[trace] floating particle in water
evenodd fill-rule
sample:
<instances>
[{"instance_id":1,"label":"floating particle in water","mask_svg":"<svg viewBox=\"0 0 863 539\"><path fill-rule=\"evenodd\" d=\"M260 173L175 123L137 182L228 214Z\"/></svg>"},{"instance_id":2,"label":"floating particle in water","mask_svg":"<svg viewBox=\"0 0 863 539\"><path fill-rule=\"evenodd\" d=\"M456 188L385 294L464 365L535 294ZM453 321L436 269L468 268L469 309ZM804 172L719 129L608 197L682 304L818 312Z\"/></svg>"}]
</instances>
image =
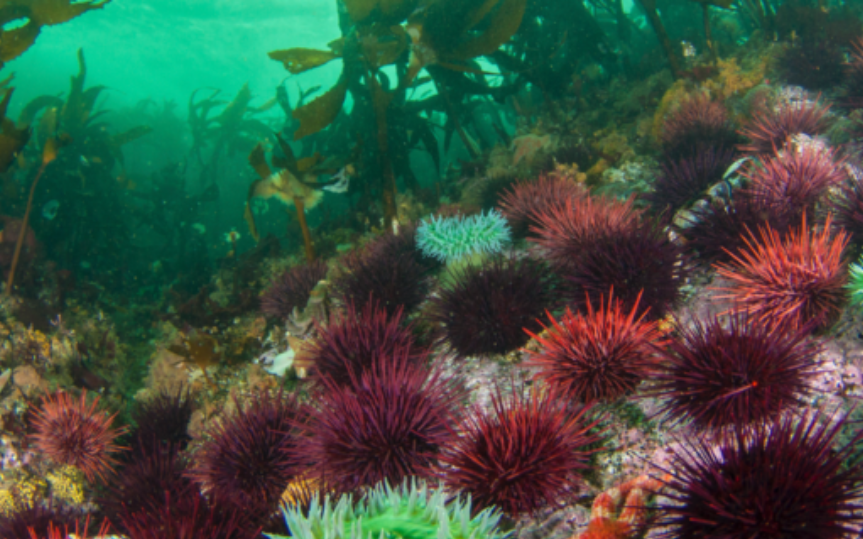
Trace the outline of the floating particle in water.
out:
<instances>
[{"instance_id":1,"label":"floating particle in water","mask_svg":"<svg viewBox=\"0 0 863 539\"><path fill-rule=\"evenodd\" d=\"M57 215L60 205L59 200L53 199L44 204L42 211L42 216L47 220L53 220Z\"/></svg>"}]
</instances>

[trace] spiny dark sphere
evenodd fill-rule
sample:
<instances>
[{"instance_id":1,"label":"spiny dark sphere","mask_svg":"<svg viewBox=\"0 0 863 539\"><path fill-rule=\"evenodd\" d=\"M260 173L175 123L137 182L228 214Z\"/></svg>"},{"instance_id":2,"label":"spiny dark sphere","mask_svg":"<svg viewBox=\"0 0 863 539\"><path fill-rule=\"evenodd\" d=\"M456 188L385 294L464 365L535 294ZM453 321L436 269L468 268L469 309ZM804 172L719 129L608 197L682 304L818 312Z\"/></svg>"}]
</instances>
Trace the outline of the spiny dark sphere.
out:
<instances>
[{"instance_id":1,"label":"spiny dark sphere","mask_svg":"<svg viewBox=\"0 0 863 539\"><path fill-rule=\"evenodd\" d=\"M326 327L318 327L316 337L307 345L306 352L312 363L314 379L319 381L324 378L328 378L338 385L350 385L352 376L359 376L373 365L377 360L388 357L404 357L407 361L416 362L425 357L426 351L414 343L411 327L404 324L401 309L397 309L393 315L389 315L386 310L379 307L377 301L368 301L359 313L350 303L344 313L333 313Z\"/></svg>"},{"instance_id":2,"label":"spiny dark sphere","mask_svg":"<svg viewBox=\"0 0 863 539\"><path fill-rule=\"evenodd\" d=\"M741 151L762 154L770 154L785 147L793 135L804 134L813 137L824 133L829 128L831 121L828 115L830 106L815 102L803 101L795 104L780 106L756 113L752 119L739 133L750 139L750 142L739 147Z\"/></svg>"},{"instance_id":3,"label":"spiny dark sphere","mask_svg":"<svg viewBox=\"0 0 863 539\"><path fill-rule=\"evenodd\" d=\"M46 537L51 526L62 529L69 527L73 530L80 514L68 507L64 506L52 499L44 503L39 502L29 503L20 499L14 510L0 514L0 537L7 539L31 539L30 529L34 532L37 537Z\"/></svg>"},{"instance_id":4,"label":"spiny dark sphere","mask_svg":"<svg viewBox=\"0 0 863 539\"><path fill-rule=\"evenodd\" d=\"M171 493L175 498L170 510L181 513L193 510L192 502L198 495L197 485L186 475L186 460L178 454L178 446L154 444L149 450L135 454L132 461L122 469L110 486L110 491L99 502L105 515L122 531L128 532L122 524L133 515L140 513L156 513L162 511L166 493Z\"/></svg>"},{"instance_id":5,"label":"spiny dark sphere","mask_svg":"<svg viewBox=\"0 0 863 539\"><path fill-rule=\"evenodd\" d=\"M666 159L674 161L685 159L692 159L707 150L714 149L717 153L733 147L741 141L723 103L712 100L708 95L702 94L684 101L679 108L669 114L664 121L660 139Z\"/></svg>"},{"instance_id":6,"label":"spiny dark sphere","mask_svg":"<svg viewBox=\"0 0 863 539\"><path fill-rule=\"evenodd\" d=\"M300 310L304 309L309 299L311 292L320 281L325 278L328 270L326 262L319 259L292 268L278 277L262 295L261 300L261 309L263 313L283 321L287 319L293 312L295 308Z\"/></svg>"},{"instance_id":7,"label":"spiny dark sphere","mask_svg":"<svg viewBox=\"0 0 863 539\"><path fill-rule=\"evenodd\" d=\"M265 519L277 509L281 494L292 479L300 472L297 461L292 452L298 441L296 425L302 422L302 412L294 397L281 393L263 393L250 398L244 407L236 400L237 411L211 428L207 441L196 456L196 464L190 475L209 493L209 497L219 506L241 510L256 522Z\"/></svg>"},{"instance_id":8,"label":"spiny dark sphere","mask_svg":"<svg viewBox=\"0 0 863 539\"><path fill-rule=\"evenodd\" d=\"M667 212L672 214L681 208L686 207L705 195L706 191L722 180L725 172L735 159L735 152L732 147L715 150L711 148L701 152L695 157L682 159L677 161L668 161L662 165L662 172L652 186L652 191L644 196L656 213Z\"/></svg>"},{"instance_id":9,"label":"spiny dark sphere","mask_svg":"<svg viewBox=\"0 0 863 539\"><path fill-rule=\"evenodd\" d=\"M430 287L430 273L434 266L428 261L423 261L417 254L416 250L410 251L400 242L385 239L384 242L392 242L392 246L371 244L364 249L350 253L341 259L341 273L332 281L335 294L345 305L352 304L361 310L370 299L377 301L392 316L399 310L409 313L425 300Z\"/></svg>"},{"instance_id":10,"label":"spiny dark sphere","mask_svg":"<svg viewBox=\"0 0 863 539\"><path fill-rule=\"evenodd\" d=\"M536 214L546 212L550 206L564 206L568 200L586 196L587 190L583 185L567 178L554 175L541 175L538 180L520 182L502 195L498 206L512 228L512 232L515 237L522 238L529 235L530 228L538 226Z\"/></svg>"},{"instance_id":11,"label":"spiny dark sphere","mask_svg":"<svg viewBox=\"0 0 863 539\"><path fill-rule=\"evenodd\" d=\"M640 224L625 231L616 233L599 232L572 263L561 271L571 286L570 301L582 311L588 301L597 304L613 290L614 296L619 299L625 309L631 309L638 303L639 314L646 313L647 319L661 319L675 306L680 298L680 289L689 270L688 260L683 257L681 247L672 240L661 225L649 219L643 219Z\"/></svg>"},{"instance_id":12,"label":"spiny dark sphere","mask_svg":"<svg viewBox=\"0 0 863 539\"><path fill-rule=\"evenodd\" d=\"M647 377L653 364L653 347L659 343L662 335L656 322L649 322L636 315L638 309L637 304L628 312L623 310L618 302L609 297L608 302L602 302L597 310L588 302L586 314L574 313L568 309L559 321L550 316L551 326L540 335L530 333L540 346L538 351L529 351L530 364L540 369L536 376L558 391L560 395L576 402L613 401L633 391L638 384Z\"/></svg>"},{"instance_id":13,"label":"spiny dark sphere","mask_svg":"<svg viewBox=\"0 0 863 539\"><path fill-rule=\"evenodd\" d=\"M572 264L599 237L607 235L626 235L639 226L640 211L634 209L632 199L623 202L609 198L588 196L582 198L567 200L565 204L550 206L534 215L539 224L531 229L530 241L536 243L542 248L544 256L557 268L564 268Z\"/></svg>"},{"instance_id":14,"label":"spiny dark sphere","mask_svg":"<svg viewBox=\"0 0 863 539\"><path fill-rule=\"evenodd\" d=\"M863 245L863 182L855 178L843 184L840 189L837 196L831 200L831 207L835 220L835 225L842 228L848 233L851 243L859 250Z\"/></svg>"},{"instance_id":15,"label":"spiny dark sphere","mask_svg":"<svg viewBox=\"0 0 863 539\"><path fill-rule=\"evenodd\" d=\"M538 320L558 302L555 281L551 271L543 262L529 258L496 257L481 265L471 265L463 270L457 270L451 274L451 281L443 286L432 300L431 319L441 325L442 340L460 357L507 353L517 349L527 343L529 337L524 330L538 331L541 327Z\"/></svg>"},{"instance_id":16,"label":"spiny dark sphere","mask_svg":"<svg viewBox=\"0 0 863 539\"><path fill-rule=\"evenodd\" d=\"M427 271L433 271L441 267L441 262L435 258L423 255L416 242L417 227L415 224L401 225L395 233L391 229L367 245L367 256L373 256L388 260L396 259L404 255L412 256L415 262Z\"/></svg>"},{"instance_id":17,"label":"spiny dark sphere","mask_svg":"<svg viewBox=\"0 0 863 539\"><path fill-rule=\"evenodd\" d=\"M796 405L811 389L811 379L817 370L816 357L820 350L819 346L809 339L806 330L768 326L749 319L744 314L734 314L726 322L718 317L706 322L696 321L690 326L678 325L675 337L660 352L662 359L653 377L657 383L655 395L662 399L662 410L675 422L690 420L699 428L717 430L728 427L741 428L772 420Z\"/></svg>"},{"instance_id":18,"label":"spiny dark sphere","mask_svg":"<svg viewBox=\"0 0 863 539\"><path fill-rule=\"evenodd\" d=\"M835 539L857 536L862 519L863 472L859 463L846 466L853 444L860 439L860 433L846 446L835 448L836 437L844 422L817 412L804 414L799 418L789 414L778 423L761 426L753 431L735 431L723 437L718 445L703 437L691 437L690 446L675 450L671 463L662 472L672 474L665 482L664 494L657 506L658 516L656 527L666 528L659 536L664 538L699 539L757 538L776 539Z\"/></svg>"},{"instance_id":19,"label":"spiny dark sphere","mask_svg":"<svg viewBox=\"0 0 863 539\"><path fill-rule=\"evenodd\" d=\"M324 379L325 388L310 415L301 444L296 454L306 462L312 478L333 491L341 493L357 493L384 480L394 486L409 477L433 477L435 465L442 450L453 443L459 419L458 413L465 395L459 381L444 376L440 371L410 361L402 355L382 358L360 376L354 376L349 386L340 385L328 378Z\"/></svg>"},{"instance_id":20,"label":"spiny dark sphere","mask_svg":"<svg viewBox=\"0 0 863 539\"><path fill-rule=\"evenodd\" d=\"M224 508L210 503L199 493L166 493L164 501L156 511L146 511L130 514L123 519L123 527L127 532L129 539L256 539L260 536L261 526L251 522L246 513L241 510ZM187 496L190 509L180 512L172 509L176 503L177 498Z\"/></svg>"},{"instance_id":21,"label":"spiny dark sphere","mask_svg":"<svg viewBox=\"0 0 863 539\"><path fill-rule=\"evenodd\" d=\"M74 466L81 470L88 480L103 479L116 462L113 455L124 448L115 444L116 439L126 430L110 428L115 416L97 410L99 397L88 404L85 390L78 399L61 390L43 397L41 405L35 410L32 421L34 432L32 439L36 448L45 456L58 463Z\"/></svg>"},{"instance_id":22,"label":"spiny dark sphere","mask_svg":"<svg viewBox=\"0 0 863 539\"><path fill-rule=\"evenodd\" d=\"M807 144L800 147L789 145L775 156L763 155L744 169L743 176L749 180L749 189L753 196L769 204L783 208L795 215L813 215L817 205L827 192L847 179L844 159L834 157L833 151L815 144Z\"/></svg>"},{"instance_id":23,"label":"spiny dark sphere","mask_svg":"<svg viewBox=\"0 0 863 539\"><path fill-rule=\"evenodd\" d=\"M847 300L848 271L845 254L848 241L847 234L841 230L834 235L831 229L831 219L829 215L822 230L810 230L804 218L799 229L793 229L783 236L769 227L759 228L759 235L749 234L746 240L746 247L727 264L716 264L716 271L728 283L716 288L724 293L716 297L733 301L735 307L746 311L754 320L767 325L786 325L792 328L806 328L810 332L826 329L838 319Z\"/></svg>"},{"instance_id":24,"label":"spiny dark sphere","mask_svg":"<svg viewBox=\"0 0 863 539\"><path fill-rule=\"evenodd\" d=\"M685 240L683 244L685 252L700 265L709 265L715 263L727 263L745 247L749 231L757 230L759 226L769 225L772 229L784 234L794 226L799 226L802 215L793 213L791 208L771 204L754 194L736 190L729 200L717 198L696 207L692 211L675 230Z\"/></svg>"},{"instance_id":25,"label":"spiny dark sphere","mask_svg":"<svg viewBox=\"0 0 863 539\"><path fill-rule=\"evenodd\" d=\"M529 395L518 389L505 398L499 388L492 398L491 410L477 405L462 426L462 435L446 452L443 460L447 465L444 474L445 484L455 492L470 495L475 511L495 506L512 518L536 512L545 507L557 507L571 501L581 481L579 473L589 468L590 447L599 443L599 436L591 431L597 423L588 419L589 408L572 411L557 398L553 392L536 390Z\"/></svg>"},{"instance_id":26,"label":"spiny dark sphere","mask_svg":"<svg viewBox=\"0 0 863 539\"><path fill-rule=\"evenodd\" d=\"M154 397L143 402L138 402L132 412L133 421L137 425L132 432L135 450L140 453L145 453L157 446L176 446L180 450L184 449L191 439L187 433L188 425L194 410L194 403L187 389L179 388L175 393L164 389Z\"/></svg>"}]
</instances>

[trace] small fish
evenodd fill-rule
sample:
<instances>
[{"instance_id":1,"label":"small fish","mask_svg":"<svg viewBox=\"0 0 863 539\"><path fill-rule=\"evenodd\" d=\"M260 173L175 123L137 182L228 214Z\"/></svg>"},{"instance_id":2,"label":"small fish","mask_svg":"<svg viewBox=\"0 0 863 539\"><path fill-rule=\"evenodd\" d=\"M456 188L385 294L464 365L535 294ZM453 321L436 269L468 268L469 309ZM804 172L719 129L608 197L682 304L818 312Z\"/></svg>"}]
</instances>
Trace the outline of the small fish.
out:
<instances>
[{"instance_id":1,"label":"small fish","mask_svg":"<svg viewBox=\"0 0 863 539\"><path fill-rule=\"evenodd\" d=\"M42 215L45 219L50 221L54 219L57 215L60 205L59 200L53 199L44 204L42 208Z\"/></svg>"}]
</instances>

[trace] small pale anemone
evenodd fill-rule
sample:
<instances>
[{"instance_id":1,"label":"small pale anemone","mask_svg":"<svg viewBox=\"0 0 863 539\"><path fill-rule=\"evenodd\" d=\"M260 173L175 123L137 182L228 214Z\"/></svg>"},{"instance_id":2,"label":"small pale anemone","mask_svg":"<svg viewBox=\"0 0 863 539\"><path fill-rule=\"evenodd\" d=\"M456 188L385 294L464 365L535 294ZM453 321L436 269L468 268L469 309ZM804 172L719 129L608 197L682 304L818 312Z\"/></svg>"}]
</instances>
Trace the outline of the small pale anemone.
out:
<instances>
[{"instance_id":1,"label":"small pale anemone","mask_svg":"<svg viewBox=\"0 0 863 539\"><path fill-rule=\"evenodd\" d=\"M474 254L494 254L500 252L511 239L511 230L505 218L496 210L492 210L487 213L482 213L466 217L460 216L446 218L434 216L422 223L417 230L417 245L425 256L436 258L443 262L449 262Z\"/></svg>"},{"instance_id":2,"label":"small pale anemone","mask_svg":"<svg viewBox=\"0 0 863 539\"><path fill-rule=\"evenodd\" d=\"M355 504L351 495L342 496L336 503L327 496L322 502L318 494L313 498L307 511L298 506L287 506L283 509L287 525L295 539L339 538L350 539L363 539L369 537L409 537L417 539L433 539L443 537L450 539L467 539L471 538L502 539L509 535L497 529L501 513L488 508L473 515L470 499L454 498L450 502L442 489L430 490L424 485L413 482L396 488L391 487L385 483L378 484ZM271 539L286 539L287 536L268 534Z\"/></svg>"}]
</instances>

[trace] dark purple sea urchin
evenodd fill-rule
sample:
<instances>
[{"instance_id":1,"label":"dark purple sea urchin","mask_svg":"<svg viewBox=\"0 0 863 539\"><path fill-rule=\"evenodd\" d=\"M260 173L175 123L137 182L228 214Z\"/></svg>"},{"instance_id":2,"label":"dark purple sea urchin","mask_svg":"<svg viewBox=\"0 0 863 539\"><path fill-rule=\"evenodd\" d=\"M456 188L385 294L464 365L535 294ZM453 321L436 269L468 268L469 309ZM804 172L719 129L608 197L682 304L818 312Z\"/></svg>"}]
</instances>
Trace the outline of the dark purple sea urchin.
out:
<instances>
[{"instance_id":1,"label":"dark purple sea urchin","mask_svg":"<svg viewBox=\"0 0 863 539\"><path fill-rule=\"evenodd\" d=\"M254 521L261 522L277 509L281 494L289 483L299 472L298 463L292 452L298 440L296 426L303 421L301 410L294 397L281 393L274 394L265 393L249 398L244 406L235 400L237 411L212 427L207 441L196 456L196 464L190 475L203 486L214 503L227 509L242 511Z\"/></svg>"},{"instance_id":2,"label":"dark purple sea urchin","mask_svg":"<svg viewBox=\"0 0 863 539\"><path fill-rule=\"evenodd\" d=\"M383 357L361 375L353 376L350 386L341 385L328 378L322 379L325 387L310 414L301 443L295 451L297 458L306 463L310 478L330 490L340 493L358 493L385 480L394 486L409 477L432 477L435 473L432 468L443 449L453 443L463 397L463 388L457 380L445 376L439 371L397 356Z\"/></svg>"},{"instance_id":3,"label":"dark purple sea urchin","mask_svg":"<svg viewBox=\"0 0 863 539\"><path fill-rule=\"evenodd\" d=\"M816 102L803 102L756 113L750 122L739 132L750 139L750 143L739 146L741 151L759 154L770 154L784 147L793 135L800 134L816 136L825 132L830 124L828 114L830 107Z\"/></svg>"},{"instance_id":4,"label":"dark purple sea urchin","mask_svg":"<svg viewBox=\"0 0 863 539\"><path fill-rule=\"evenodd\" d=\"M734 160L735 154L734 149L729 147L716 150L711 148L701 152L696 156L675 161L669 161L662 165L662 172L653 184L652 189L645 197L655 212L669 211L673 213L697 200L704 195L707 190L721 180L724 173Z\"/></svg>"},{"instance_id":5,"label":"dark purple sea urchin","mask_svg":"<svg viewBox=\"0 0 863 539\"><path fill-rule=\"evenodd\" d=\"M750 320L744 314L734 314L725 321L717 317L707 322L696 321L690 326L678 326L675 337L664 347L658 349L662 359L652 377L657 383L653 394L662 400L662 409L672 421L690 420L699 428L717 430L729 427L745 428L772 420L799 402L810 390L810 379L817 372L815 360L820 348L808 338L808 332L792 328L776 328Z\"/></svg>"},{"instance_id":6,"label":"dark purple sea urchin","mask_svg":"<svg viewBox=\"0 0 863 539\"><path fill-rule=\"evenodd\" d=\"M352 304L359 310L363 309L368 301L374 300L392 316L399 310L409 313L424 301L430 288L429 275L436 265L433 261L423 259L415 245L415 228L409 228L397 236L388 234L362 249L349 253L341 259L341 270L332 282L335 295L345 305Z\"/></svg>"},{"instance_id":7,"label":"dark purple sea urchin","mask_svg":"<svg viewBox=\"0 0 863 539\"><path fill-rule=\"evenodd\" d=\"M666 499L658 504L656 527L664 528L658 537L688 539L765 538L770 539L837 539L856 536L862 522L863 471L859 463L846 466L852 447L860 438L860 433L846 446L834 448L843 421L822 413L806 413L799 418L789 414L777 424L763 425L752 431L737 431L726 434L717 446L702 437L691 438L690 446L676 450L669 465L663 494Z\"/></svg>"},{"instance_id":8,"label":"dark purple sea urchin","mask_svg":"<svg viewBox=\"0 0 863 539\"><path fill-rule=\"evenodd\" d=\"M139 453L146 453L163 445L168 446L173 446L182 451L191 439L187 433L188 425L194 410L194 403L188 390L180 388L175 393L164 390L147 401L137 403L132 412L132 417L136 426L131 433L134 441L134 450Z\"/></svg>"},{"instance_id":9,"label":"dark purple sea urchin","mask_svg":"<svg viewBox=\"0 0 863 539\"><path fill-rule=\"evenodd\" d=\"M357 311L352 304L348 305L345 313L333 313L326 327L318 326L317 337L311 341L306 350L313 364L313 377L319 381L327 377L335 384L345 386L351 383L352 376L359 376L373 365L377 360L388 357L399 357L412 362L416 362L425 355L425 350L415 344L410 327L404 324L401 309L397 309L392 315L379 307L377 301L368 301L361 311Z\"/></svg>"},{"instance_id":10,"label":"dark purple sea urchin","mask_svg":"<svg viewBox=\"0 0 863 539\"><path fill-rule=\"evenodd\" d=\"M561 505L572 499L581 480L579 473L589 468L590 446L599 443L599 434L590 431L596 426L596 421L588 420L589 408L572 410L551 391L533 391L528 395L522 390L514 389L511 395L503 395L499 388L492 398L491 410L477 405L462 427L463 435L446 451L444 460L448 466L444 475L445 484L454 491L470 495L475 512L490 507L497 507L510 517L532 514L545 507Z\"/></svg>"},{"instance_id":11,"label":"dark purple sea urchin","mask_svg":"<svg viewBox=\"0 0 863 539\"><path fill-rule=\"evenodd\" d=\"M669 160L692 159L704 152L713 148L718 154L732 148L739 142L739 138L723 104L713 100L708 96L703 94L684 101L679 108L669 114L664 121L660 138L665 156Z\"/></svg>"},{"instance_id":12,"label":"dark purple sea urchin","mask_svg":"<svg viewBox=\"0 0 863 539\"><path fill-rule=\"evenodd\" d=\"M263 294L261 298L261 310L265 314L281 320L287 319L293 312L294 308L304 309L314 288L327 274L327 263L319 259L314 261L293 267L277 278Z\"/></svg>"},{"instance_id":13,"label":"dark purple sea urchin","mask_svg":"<svg viewBox=\"0 0 863 539\"><path fill-rule=\"evenodd\" d=\"M524 329L537 332L541 327L538 320L547 310L552 309L559 300L553 289L555 280L549 269L543 262L529 258L496 257L480 265L471 265L452 274L451 282L443 286L432 300L431 319L441 325L441 338L459 357L508 353L526 344L529 338Z\"/></svg>"}]
</instances>

